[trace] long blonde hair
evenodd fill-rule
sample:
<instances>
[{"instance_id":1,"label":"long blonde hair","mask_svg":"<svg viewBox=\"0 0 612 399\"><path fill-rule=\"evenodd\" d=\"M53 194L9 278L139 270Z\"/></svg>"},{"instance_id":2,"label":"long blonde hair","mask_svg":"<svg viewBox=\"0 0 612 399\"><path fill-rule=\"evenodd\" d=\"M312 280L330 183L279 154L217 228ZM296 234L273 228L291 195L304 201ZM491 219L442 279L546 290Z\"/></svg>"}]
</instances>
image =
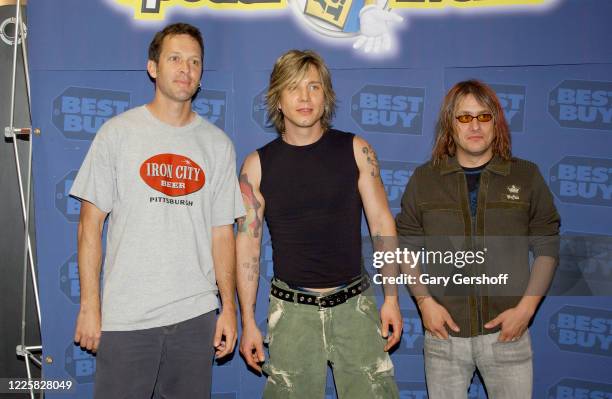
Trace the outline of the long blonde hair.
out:
<instances>
[{"instance_id":1,"label":"long blonde hair","mask_svg":"<svg viewBox=\"0 0 612 399\"><path fill-rule=\"evenodd\" d=\"M287 52L277 59L270 77L269 87L266 97L266 103L268 118L274 125L278 133L282 134L285 130L284 116L279 106L282 91L287 87L297 82L307 73L308 69L312 66L316 68L320 76L324 95L324 110L321 120L321 125L325 131L331 125L331 121L335 113L336 103L336 96L332 86L331 75L322 58L315 52L311 50L306 50L302 51L293 49Z\"/></svg>"}]
</instances>

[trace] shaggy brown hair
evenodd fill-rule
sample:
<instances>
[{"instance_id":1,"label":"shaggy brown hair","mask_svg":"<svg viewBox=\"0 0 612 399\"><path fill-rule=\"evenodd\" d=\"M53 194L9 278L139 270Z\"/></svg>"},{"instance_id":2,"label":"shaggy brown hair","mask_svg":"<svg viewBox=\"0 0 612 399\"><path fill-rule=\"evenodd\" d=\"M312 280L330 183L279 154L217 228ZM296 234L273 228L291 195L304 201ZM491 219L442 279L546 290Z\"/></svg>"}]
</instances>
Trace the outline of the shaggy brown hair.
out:
<instances>
[{"instance_id":1,"label":"shaggy brown hair","mask_svg":"<svg viewBox=\"0 0 612 399\"><path fill-rule=\"evenodd\" d=\"M444 159L454 156L456 152L456 145L454 139L455 132L454 128L457 106L464 97L470 94L493 115L494 129L494 138L492 144L493 154L500 156L503 160L508 160L512 157L511 150L511 144L510 131L504 115L503 109L495 92L489 86L482 82L477 80L469 80L456 83L447 94L441 107L438 121L436 127L436 137L432 152L432 160L435 165Z\"/></svg>"}]
</instances>

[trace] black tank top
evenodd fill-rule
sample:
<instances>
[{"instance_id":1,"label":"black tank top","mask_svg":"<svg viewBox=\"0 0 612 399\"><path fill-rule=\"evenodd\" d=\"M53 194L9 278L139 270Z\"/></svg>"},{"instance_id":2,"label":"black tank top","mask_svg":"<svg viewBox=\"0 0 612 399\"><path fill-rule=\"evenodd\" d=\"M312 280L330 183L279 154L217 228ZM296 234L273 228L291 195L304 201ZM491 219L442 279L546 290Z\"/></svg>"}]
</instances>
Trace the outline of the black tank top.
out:
<instances>
[{"instance_id":1,"label":"black tank top","mask_svg":"<svg viewBox=\"0 0 612 399\"><path fill-rule=\"evenodd\" d=\"M353 150L353 134L329 129L316 143L304 146L295 146L285 143L280 137L258 150L262 172L260 190L265 200L265 217L272 240L274 272L275 276L291 285L316 288L325 288L343 284L362 274L361 249L361 226L362 204L358 188L359 173Z\"/></svg>"}]
</instances>

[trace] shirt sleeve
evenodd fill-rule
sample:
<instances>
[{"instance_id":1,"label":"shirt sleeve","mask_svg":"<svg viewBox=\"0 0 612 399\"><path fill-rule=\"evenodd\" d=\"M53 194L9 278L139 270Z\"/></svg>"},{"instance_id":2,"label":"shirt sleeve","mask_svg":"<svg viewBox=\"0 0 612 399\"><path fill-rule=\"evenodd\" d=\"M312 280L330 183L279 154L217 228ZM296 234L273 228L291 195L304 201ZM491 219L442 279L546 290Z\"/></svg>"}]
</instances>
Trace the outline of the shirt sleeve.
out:
<instances>
[{"instance_id":1,"label":"shirt sleeve","mask_svg":"<svg viewBox=\"0 0 612 399\"><path fill-rule=\"evenodd\" d=\"M246 214L236 173L236 158L233 145L229 142L224 150L220 160L220 165L216 168L219 172L219 178L215 180L213 196L212 226L219 226L233 224L236 218L242 217Z\"/></svg>"},{"instance_id":2,"label":"shirt sleeve","mask_svg":"<svg viewBox=\"0 0 612 399\"><path fill-rule=\"evenodd\" d=\"M559 253L559 237L560 217L555 206L553 197L540 172L536 169L532 180L533 193L530 205L529 234L529 238L530 246L535 257L540 256L549 256L557 258Z\"/></svg>"},{"instance_id":3,"label":"shirt sleeve","mask_svg":"<svg viewBox=\"0 0 612 399\"><path fill-rule=\"evenodd\" d=\"M96 135L81 166L70 191L70 195L79 200L84 200L90 202L102 211L108 213L112 211L113 206L117 194L116 177L113 153L107 129L103 126Z\"/></svg>"}]
</instances>

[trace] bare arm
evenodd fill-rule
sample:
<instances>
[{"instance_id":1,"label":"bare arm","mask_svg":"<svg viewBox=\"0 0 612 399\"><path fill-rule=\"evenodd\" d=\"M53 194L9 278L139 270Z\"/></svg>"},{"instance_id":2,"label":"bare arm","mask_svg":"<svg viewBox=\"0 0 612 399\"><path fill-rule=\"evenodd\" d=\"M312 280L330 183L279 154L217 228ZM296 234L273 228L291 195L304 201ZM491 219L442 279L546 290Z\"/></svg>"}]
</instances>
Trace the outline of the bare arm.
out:
<instances>
[{"instance_id":1,"label":"bare arm","mask_svg":"<svg viewBox=\"0 0 612 399\"><path fill-rule=\"evenodd\" d=\"M246 212L246 216L238 219L238 232L236 242L236 256L238 264L237 281L238 293L240 304L243 332L240 345L240 351L248 365L257 371L262 371L259 363L265 360L263 349L263 339L255 319L255 308L259 277L261 242L265 201L260 191L261 167L258 154L254 152L246 158L240 173L239 181Z\"/></svg>"},{"instance_id":2,"label":"bare arm","mask_svg":"<svg viewBox=\"0 0 612 399\"><path fill-rule=\"evenodd\" d=\"M82 201L78 229L78 264L80 288L80 308L76 324L74 339L82 348L95 352L98 347L101 332L100 278L102 254L102 233L105 219L107 215L90 202Z\"/></svg>"},{"instance_id":3,"label":"bare arm","mask_svg":"<svg viewBox=\"0 0 612 399\"><path fill-rule=\"evenodd\" d=\"M232 225L217 226L212 228L212 251L215 273L216 278L223 309L236 310L234 297L235 291L235 261L234 257L235 243Z\"/></svg>"},{"instance_id":4,"label":"bare arm","mask_svg":"<svg viewBox=\"0 0 612 399\"><path fill-rule=\"evenodd\" d=\"M235 294L235 278L236 274L235 255L235 242L234 238L233 225L224 225L212 227L212 252L216 279L222 304L222 310L217 321L214 341L214 345L216 349L216 357L220 358L232 353L234 349L237 337ZM226 340L221 340L224 335Z\"/></svg>"},{"instance_id":5,"label":"bare arm","mask_svg":"<svg viewBox=\"0 0 612 399\"><path fill-rule=\"evenodd\" d=\"M380 175L380 169L377 156L373 148L361 137L355 136L353 143L354 154L359 171L358 186L373 242L375 251L394 251L397 246L395 223L389 208L387 198ZM383 338L388 336L385 350L389 349L400 341L403 325L398 298L397 286L393 284L385 284L383 287L385 296L385 300L381 310L382 332ZM398 268L396 263L384 265L381 271L384 276L398 276ZM393 334L388 337L389 326L393 326Z\"/></svg>"},{"instance_id":6,"label":"bare arm","mask_svg":"<svg viewBox=\"0 0 612 399\"><path fill-rule=\"evenodd\" d=\"M380 175L380 169L378 159L374 150L365 140L360 137L356 136L353 143L356 162L359 169L359 175L358 186L364 208L375 250L381 250L394 251L397 245L395 223L389 208L386 193ZM385 299L393 297L397 301L397 287L394 285L385 286ZM383 273L390 275L398 275L398 269L397 264L388 264L383 267Z\"/></svg>"}]
</instances>

